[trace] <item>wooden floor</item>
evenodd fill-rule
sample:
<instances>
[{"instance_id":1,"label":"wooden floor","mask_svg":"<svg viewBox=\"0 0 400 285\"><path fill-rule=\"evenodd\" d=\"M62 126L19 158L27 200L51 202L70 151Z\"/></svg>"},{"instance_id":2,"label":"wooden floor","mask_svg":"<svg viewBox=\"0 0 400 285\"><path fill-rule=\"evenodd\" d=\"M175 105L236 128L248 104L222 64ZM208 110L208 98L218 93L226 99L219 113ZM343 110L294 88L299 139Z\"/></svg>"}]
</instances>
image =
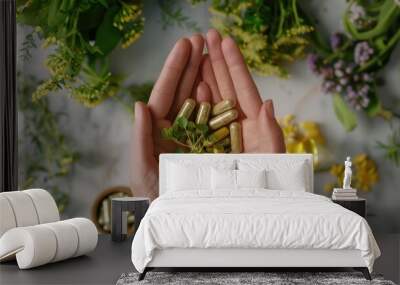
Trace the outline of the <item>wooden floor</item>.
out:
<instances>
[{"instance_id":1,"label":"wooden floor","mask_svg":"<svg viewBox=\"0 0 400 285\"><path fill-rule=\"evenodd\" d=\"M23 284L115 284L121 274L125 272L133 272L134 268L131 262L130 255L131 240L119 243L115 243L110 240L110 236L100 236L98 245L95 251L87 256L80 257L28 270L19 270L15 262L11 262L0 264L0 285ZM383 254L375 263L374 272L383 274L385 278L393 281L396 283L400 283L400 234L395 235L377 235L376 238ZM338 268L338 271L345 270ZM329 269L330 272L336 269ZM306 271L314 271L311 269Z\"/></svg>"}]
</instances>

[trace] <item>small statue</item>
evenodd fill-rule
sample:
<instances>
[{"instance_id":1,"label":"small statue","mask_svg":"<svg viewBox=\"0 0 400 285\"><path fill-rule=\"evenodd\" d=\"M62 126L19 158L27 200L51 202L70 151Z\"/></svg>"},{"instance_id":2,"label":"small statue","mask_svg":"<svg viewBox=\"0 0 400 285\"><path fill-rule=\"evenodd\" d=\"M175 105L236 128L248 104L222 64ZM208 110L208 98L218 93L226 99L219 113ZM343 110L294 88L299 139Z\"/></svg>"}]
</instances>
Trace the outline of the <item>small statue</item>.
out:
<instances>
[{"instance_id":1,"label":"small statue","mask_svg":"<svg viewBox=\"0 0 400 285\"><path fill-rule=\"evenodd\" d=\"M344 161L345 167L344 174L343 185L343 189L352 189L351 186L352 170L351 168L352 164L350 156L349 158L348 156L345 162Z\"/></svg>"}]
</instances>

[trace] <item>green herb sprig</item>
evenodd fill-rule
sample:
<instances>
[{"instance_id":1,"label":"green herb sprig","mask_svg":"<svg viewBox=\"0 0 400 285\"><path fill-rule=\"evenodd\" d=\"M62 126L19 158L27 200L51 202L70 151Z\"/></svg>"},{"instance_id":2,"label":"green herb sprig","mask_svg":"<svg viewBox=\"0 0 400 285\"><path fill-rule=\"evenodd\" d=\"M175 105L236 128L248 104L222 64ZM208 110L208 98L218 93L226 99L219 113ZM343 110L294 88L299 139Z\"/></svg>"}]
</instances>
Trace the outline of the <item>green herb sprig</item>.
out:
<instances>
[{"instance_id":1,"label":"green herb sprig","mask_svg":"<svg viewBox=\"0 0 400 285\"><path fill-rule=\"evenodd\" d=\"M192 153L203 153L207 151L205 151L208 140L207 140L209 129L207 125L203 124L197 124L191 121L184 117L178 117L175 121L170 128L164 128L162 131L162 137L173 141L180 147L178 150L179 152L184 151L188 151Z\"/></svg>"}]
</instances>

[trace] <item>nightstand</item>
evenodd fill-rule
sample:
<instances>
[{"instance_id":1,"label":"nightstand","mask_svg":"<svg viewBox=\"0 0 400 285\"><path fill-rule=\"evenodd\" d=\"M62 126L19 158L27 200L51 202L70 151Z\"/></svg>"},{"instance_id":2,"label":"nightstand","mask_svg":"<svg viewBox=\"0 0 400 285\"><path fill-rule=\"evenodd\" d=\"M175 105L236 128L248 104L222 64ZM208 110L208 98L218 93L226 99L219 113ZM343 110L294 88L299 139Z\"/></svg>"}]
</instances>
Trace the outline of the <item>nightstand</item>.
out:
<instances>
[{"instance_id":1,"label":"nightstand","mask_svg":"<svg viewBox=\"0 0 400 285\"><path fill-rule=\"evenodd\" d=\"M119 242L125 240L127 237L127 212L133 212L135 217L135 233L138 228L140 223L146 212L149 206L150 202L150 198L140 197L121 197L119 198L112 198L112 218L111 232L112 240Z\"/></svg>"},{"instance_id":2,"label":"nightstand","mask_svg":"<svg viewBox=\"0 0 400 285\"><path fill-rule=\"evenodd\" d=\"M334 200L332 199L333 202L338 204L347 209L356 213L365 218L366 216L366 199L360 198L352 200Z\"/></svg>"}]
</instances>

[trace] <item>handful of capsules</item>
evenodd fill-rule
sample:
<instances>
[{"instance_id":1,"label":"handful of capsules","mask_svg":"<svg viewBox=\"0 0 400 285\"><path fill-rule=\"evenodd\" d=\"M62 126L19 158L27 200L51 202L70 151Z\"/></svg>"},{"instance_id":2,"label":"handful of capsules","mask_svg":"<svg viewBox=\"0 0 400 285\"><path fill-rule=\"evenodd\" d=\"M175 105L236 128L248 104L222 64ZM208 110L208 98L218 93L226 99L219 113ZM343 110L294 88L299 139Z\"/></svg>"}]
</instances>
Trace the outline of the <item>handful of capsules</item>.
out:
<instances>
[{"instance_id":1,"label":"handful of capsules","mask_svg":"<svg viewBox=\"0 0 400 285\"><path fill-rule=\"evenodd\" d=\"M186 137L179 140L178 144L183 145L187 144L191 152L202 153L241 153L243 150L241 124L236 121L239 115L238 111L235 107L235 101L227 99L220 102L213 106L208 102L200 102L198 106L196 116L193 115L196 108L196 101L190 98L186 99L175 120L172 128L176 125L178 121L187 120L187 122L184 126L191 124L195 128L197 127L204 132L194 140L189 142L190 133L186 132ZM192 141L196 141L196 147L190 147L194 145ZM208 126L205 128L200 128L200 126ZM194 122L190 120L193 118Z\"/></svg>"}]
</instances>

